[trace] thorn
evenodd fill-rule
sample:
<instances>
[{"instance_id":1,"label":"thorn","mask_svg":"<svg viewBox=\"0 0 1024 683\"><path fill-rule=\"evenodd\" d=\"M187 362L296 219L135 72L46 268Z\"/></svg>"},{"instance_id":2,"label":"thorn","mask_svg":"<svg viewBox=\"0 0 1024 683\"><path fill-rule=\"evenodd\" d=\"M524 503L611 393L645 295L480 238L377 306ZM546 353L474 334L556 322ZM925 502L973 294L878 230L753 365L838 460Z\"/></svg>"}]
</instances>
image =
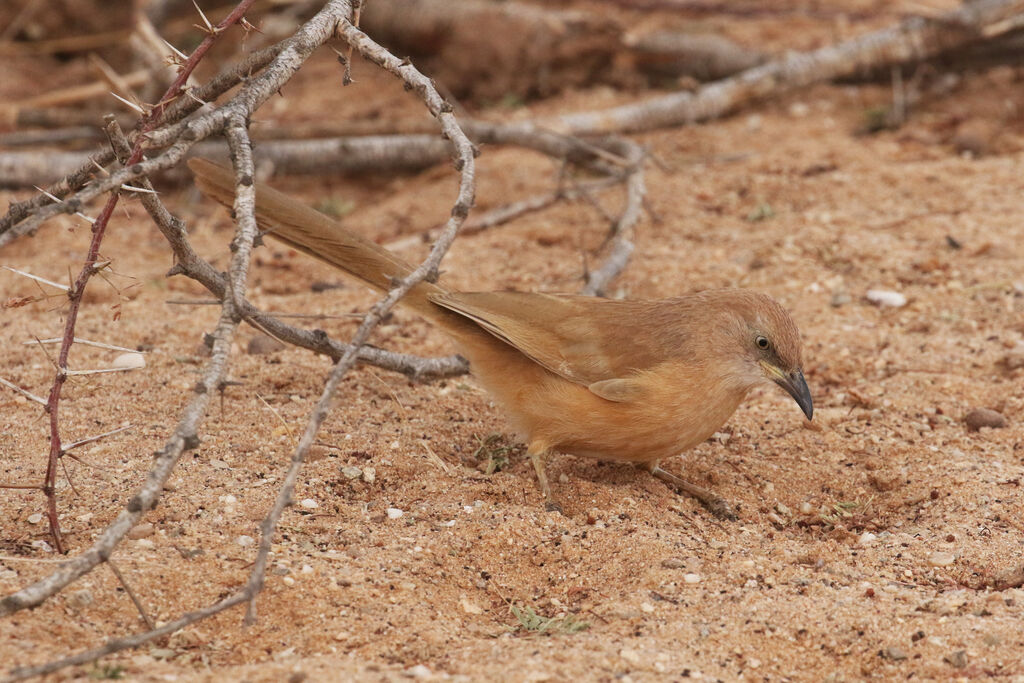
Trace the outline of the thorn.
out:
<instances>
[{"instance_id":1,"label":"thorn","mask_svg":"<svg viewBox=\"0 0 1024 683\"><path fill-rule=\"evenodd\" d=\"M128 100L122 97L111 91L110 94L123 103L128 106L142 115L146 115L146 111L139 105Z\"/></svg>"},{"instance_id":2,"label":"thorn","mask_svg":"<svg viewBox=\"0 0 1024 683\"><path fill-rule=\"evenodd\" d=\"M184 94L202 106L206 106L208 103L194 95L191 88L189 88L184 91Z\"/></svg>"},{"instance_id":3,"label":"thorn","mask_svg":"<svg viewBox=\"0 0 1024 683\"><path fill-rule=\"evenodd\" d=\"M207 32L211 33L211 34L215 32L215 29L201 9L196 1L197 0L193 0L193 4L199 14L205 25ZM201 29L203 27L197 27Z\"/></svg>"},{"instance_id":4,"label":"thorn","mask_svg":"<svg viewBox=\"0 0 1024 683\"><path fill-rule=\"evenodd\" d=\"M263 34L261 30L250 22L244 17L240 21L242 28L246 31L254 31L258 33Z\"/></svg>"},{"instance_id":5,"label":"thorn","mask_svg":"<svg viewBox=\"0 0 1024 683\"><path fill-rule=\"evenodd\" d=\"M158 194L155 190L146 188L138 187L126 184L122 184L120 189L130 191L143 193Z\"/></svg>"},{"instance_id":6,"label":"thorn","mask_svg":"<svg viewBox=\"0 0 1024 683\"><path fill-rule=\"evenodd\" d=\"M182 60L187 61L188 56L179 50L172 44L166 40L162 39L165 44L171 49L176 56Z\"/></svg>"}]
</instances>

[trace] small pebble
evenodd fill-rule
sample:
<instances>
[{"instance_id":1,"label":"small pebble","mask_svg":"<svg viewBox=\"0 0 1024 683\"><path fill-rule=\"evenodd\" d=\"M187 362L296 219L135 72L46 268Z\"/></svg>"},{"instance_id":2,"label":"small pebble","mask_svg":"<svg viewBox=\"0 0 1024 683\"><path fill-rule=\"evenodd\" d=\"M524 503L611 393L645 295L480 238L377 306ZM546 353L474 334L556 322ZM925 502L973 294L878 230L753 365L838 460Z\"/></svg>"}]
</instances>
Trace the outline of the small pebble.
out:
<instances>
[{"instance_id":1,"label":"small pebble","mask_svg":"<svg viewBox=\"0 0 1024 683\"><path fill-rule=\"evenodd\" d=\"M347 478L352 480L360 478L363 474L363 470L361 468L353 466L346 466L341 468L341 473Z\"/></svg>"},{"instance_id":2,"label":"small pebble","mask_svg":"<svg viewBox=\"0 0 1024 683\"><path fill-rule=\"evenodd\" d=\"M308 498L302 500L300 504L303 508L308 509L316 509L319 505L314 499Z\"/></svg>"},{"instance_id":3,"label":"small pebble","mask_svg":"<svg viewBox=\"0 0 1024 683\"><path fill-rule=\"evenodd\" d=\"M699 574L693 573L686 573L683 577L684 582L688 584L696 584L700 582L701 578Z\"/></svg>"},{"instance_id":4,"label":"small pebble","mask_svg":"<svg viewBox=\"0 0 1024 683\"><path fill-rule=\"evenodd\" d=\"M420 664L414 666L407 670L408 675L416 679L426 679L431 678L433 674L427 666Z\"/></svg>"},{"instance_id":5,"label":"small pebble","mask_svg":"<svg viewBox=\"0 0 1024 683\"><path fill-rule=\"evenodd\" d=\"M860 537L858 543L863 546L869 545L877 539L876 535L870 532L864 532Z\"/></svg>"},{"instance_id":6,"label":"small pebble","mask_svg":"<svg viewBox=\"0 0 1024 683\"><path fill-rule=\"evenodd\" d=\"M972 410L964 417L964 421L970 430L976 431L984 427L993 428L1004 428L1007 424L1006 418L1000 413L996 411L984 408L977 408Z\"/></svg>"},{"instance_id":7,"label":"small pebble","mask_svg":"<svg viewBox=\"0 0 1024 683\"><path fill-rule=\"evenodd\" d=\"M295 583L295 579L290 576L286 576L282 578L282 582L286 585L289 586L293 586Z\"/></svg>"},{"instance_id":8,"label":"small pebble","mask_svg":"<svg viewBox=\"0 0 1024 683\"><path fill-rule=\"evenodd\" d=\"M118 355L112 363L112 367L120 369L134 369L146 367L145 357L142 353L130 352Z\"/></svg>"},{"instance_id":9,"label":"small pebble","mask_svg":"<svg viewBox=\"0 0 1024 683\"><path fill-rule=\"evenodd\" d=\"M153 535L154 531L154 525L150 523L143 523L137 525L128 531L127 536L130 539L137 540L146 538Z\"/></svg>"},{"instance_id":10,"label":"small pebble","mask_svg":"<svg viewBox=\"0 0 1024 683\"><path fill-rule=\"evenodd\" d=\"M872 289L866 292L866 297L869 302L881 307L892 307L897 308L905 306L907 302L906 296L901 293L893 291Z\"/></svg>"},{"instance_id":11,"label":"small pebble","mask_svg":"<svg viewBox=\"0 0 1024 683\"><path fill-rule=\"evenodd\" d=\"M640 607L642 612L649 614L654 613L655 609L654 605L650 604L651 603L643 602Z\"/></svg>"},{"instance_id":12,"label":"small pebble","mask_svg":"<svg viewBox=\"0 0 1024 683\"><path fill-rule=\"evenodd\" d=\"M668 569L681 569L686 567L686 563L683 559L677 558L667 558L661 562L661 567Z\"/></svg>"},{"instance_id":13,"label":"small pebble","mask_svg":"<svg viewBox=\"0 0 1024 683\"><path fill-rule=\"evenodd\" d=\"M314 573L314 571L313 567L307 564L302 566L301 573L304 574L310 574Z\"/></svg>"},{"instance_id":14,"label":"small pebble","mask_svg":"<svg viewBox=\"0 0 1024 683\"><path fill-rule=\"evenodd\" d=\"M885 657L891 660L898 661L904 660L908 658L908 654L900 648L895 646L889 646L884 651Z\"/></svg>"},{"instance_id":15,"label":"small pebble","mask_svg":"<svg viewBox=\"0 0 1024 683\"><path fill-rule=\"evenodd\" d=\"M54 552L52 547L46 540L38 539L31 542L31 547L47 552Z\"/></svg>"},{"instance_id":16,"label":"small pebble","mask_svg":"<svg viewBox=\"0 0 1024 683\"><path fill-rule=\"evenodd\" d=\"M155 547L155 543L151 539L145 538L136 540L136 547L143 549L152 549Z\"/></svg>"},{"instance_id":17,"label":"small pebble","mask_svg":"<svg viewBox=\"0 0 1024 683\"><path fill-rule=\"evenodd\" d=\"M255 540L253 537L246 535L240 535L235 539L237 544L243 547L247 547L251 546L255 544Z\"/></svg>"},{"instance_id":18,"label":"small pebble","mask_svg":"<svg viewBox=\"0 0 1024 683\"><path fill-rule=\"evenodd\" d=\"M251 355L263 355L272 353L286 348L282 342L268 335L262 334L252 338L248 343L247 348L247 353Z\"/></svg>"},{"instance_id":19,"label":"small pebble","mask_svg":"<svg viewBox=\"0 0 1024 683\"><path fill-rule=\"evenodd\" d=\"M386 510L387 517L390 519L398 519L404 515L404 511L400 509L391 507Z\"/></svg>"},{"instance_id":20,"label":"small pebble","mask_svg":"<svg viewBox=\"0 0 1024 683\"><path fill-rule=\"evenodd\" d=\"M620 650L620 657L631 664L639 664L641 660L641 656L636 650L628 648L624 648Z\"/></svg>"},{"instance_id":21,"label":"small pebble","mask_svg":"<svg viewBox=\"0 0 1024 683\"><path fill-rule=\"evenodd\" d=\"M220 459L213 458L209 462L211 466L217 469L229 469L230 465L226 462Z\"/></svg>"},{"instance_id":22,"label":"small pebble","mask_svg":"<svg viewBox=\"0 0 1024 683\"><path fill-rule=\"evenodd\" d=\"M808 515L813 512L813 506L808 502L803 502L800 506L800 510L801 514Z\"/></svg>"},{"instance_id":23,"label":"small pebble","mask_svg":"<svg viewBox=\"0 0 1024 683\"><path fill-rule=\"evenodd\" d=\"M366 483L370 484L374 483L376 476L376 469L373 467L364 467L362 474L363 479Z\"/></svg>"},{"instance_id":24,"label":"small pebble","mask_svg":"<svg viewBox=\"0 0 1024 683\"><path fill-rule=\"evenodd\" d=\"M928 563L935 567L944 567L952 565L956 561L956 557L952 553L941 551L937 551L930 554L928 558Z\"/></svg>"},{"instance_id":25,"label":"small pebble","mask_svg":"<svg viewBox=\"0 0 1024 683\"><path fill-rule=\"evenodd\" d=\"M32 513L28 518L28 522L31 524L39 524L42 520L44 516L40 513Z\"/></svg>"},{"instance_id":26,"label":"small pebble","mask_svg":"<svg viewBox=\"0 0 1024 683\"><path fill-rule=\"evenodd\" d=\"M852 299L848 293L844 291L838 291L833 294L831 300L831 306L837 308L849 303Z\"/></svg>"},{"instance_id":27,"label":"small pebble","mask_svg":"<svg viewBox=\"0 0 1024 683\"><path fill-rule=\"evenodd\" d=\"M944 661L946 662L955 668L966 668L968 661L966 650L957 650L944 657Z\"/></svg>"},{"instance_id":28,"label":"small pebble","mask_svg":"<svg viewBox=\"0 0 1024 683\"><path fill-rule=\"evenodd\" d=\"M68 604L74 609L81 609L90 605L94 602L94 595L87 589L83 589L74 592L69 595L67 599Z\"/></svg>"}]
</instances>

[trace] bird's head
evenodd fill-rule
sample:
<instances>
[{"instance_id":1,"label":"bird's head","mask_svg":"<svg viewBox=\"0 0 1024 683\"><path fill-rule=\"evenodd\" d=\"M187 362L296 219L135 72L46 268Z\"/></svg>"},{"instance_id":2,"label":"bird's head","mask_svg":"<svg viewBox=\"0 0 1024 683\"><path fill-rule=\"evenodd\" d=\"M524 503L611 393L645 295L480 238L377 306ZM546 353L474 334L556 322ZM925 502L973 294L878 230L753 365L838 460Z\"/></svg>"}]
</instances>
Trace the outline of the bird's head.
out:
<instances>
[{"instance_id":1,"label":"bird's head","mask_svg":"<svg viewBox=\"0 0 1024 683\"><path fill-rule=\"evenodd\" d=\"M724 300L719 303L726 314L722 331L728 341L721 350L730 357L729 367L741 384L751 388L768 380L779 385L794 399L808 419L812 419L813 403L802 369L801 341L798 328L786 310L770 296L744 290L721 290Z\"/></svg>"}]
</instances>

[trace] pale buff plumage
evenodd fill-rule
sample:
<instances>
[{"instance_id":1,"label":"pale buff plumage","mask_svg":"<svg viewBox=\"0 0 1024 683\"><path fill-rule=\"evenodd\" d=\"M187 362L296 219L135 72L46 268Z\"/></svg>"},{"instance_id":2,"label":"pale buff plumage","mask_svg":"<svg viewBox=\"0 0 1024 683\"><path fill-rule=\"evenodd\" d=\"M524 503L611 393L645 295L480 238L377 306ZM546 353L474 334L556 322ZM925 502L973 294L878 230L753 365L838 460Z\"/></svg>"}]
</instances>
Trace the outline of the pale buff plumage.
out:
<instances>
[{"instance_id":1,"label":"pale buff plumage","mask_svg":"<svg viewBox=\"0 0 1024 683\"><path fill-rule=\"evenodd\" d=\"M769 296L745 290L727 289L656 301L615 301L589 297L508 292L451 292L436 284L423 282L412 289L402 302L438 324L450 335L480 381L500 403L527 444L546 499L551 501L542 458L550 451L646 465L656 475L701 500L720 516L733 516L730 507L719 496L674 477L658 467L658 461L685 451L706 439L723 425L753 387L772 380L787 389L810 419L812 402L803 378L799 332L787 312ZM258 187L255 215L261 228L288 245L334 265L378 289L389 289L394 278L406 276L412 268L391 252L345 229L341 224L271 188ZM233 173L204 159L188 162L203 193L230 207L234 197Z\"/></svg>"}]
</instances>

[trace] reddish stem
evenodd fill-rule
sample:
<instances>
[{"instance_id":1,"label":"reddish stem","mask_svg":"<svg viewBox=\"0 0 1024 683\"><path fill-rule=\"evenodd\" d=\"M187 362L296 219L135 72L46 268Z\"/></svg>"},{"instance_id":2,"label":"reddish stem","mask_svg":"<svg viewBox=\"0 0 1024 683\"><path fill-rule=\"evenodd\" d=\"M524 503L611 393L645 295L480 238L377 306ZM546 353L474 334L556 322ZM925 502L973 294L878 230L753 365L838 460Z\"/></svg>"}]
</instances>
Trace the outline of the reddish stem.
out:
<instances>
[{"instance_id":1,"label":"reddish stem","mask_svg":"<svg viewBox=\"0 0 1024 683\"><path fill-rule=\"evenodd\" d=\"M47 513L50 531L57 552L63 554L66 550L60 528L57 512L55 489L58 462L63 453L59 427L59 407L62 388L67 378L66 370L68 357L73 340L79 309L87 283L94 273L101 243L111 216L120 197L115 190L111 195L103 209L91 227L93 235L84 265L68 294L70 303L57 364L58 370L49 394L46 409L50 418L50 448L46 473L41 488L47 499ZM142 160L143 152L144 134L156 128L168 104L181 95L183 87L191 74L223 30L238 22L255 0L242 0L231 13L215 27L192 53L180 70L178 75L158 102L142 119L132 152L122 165L128 167Z\"/></svg>"}]
</instances>

